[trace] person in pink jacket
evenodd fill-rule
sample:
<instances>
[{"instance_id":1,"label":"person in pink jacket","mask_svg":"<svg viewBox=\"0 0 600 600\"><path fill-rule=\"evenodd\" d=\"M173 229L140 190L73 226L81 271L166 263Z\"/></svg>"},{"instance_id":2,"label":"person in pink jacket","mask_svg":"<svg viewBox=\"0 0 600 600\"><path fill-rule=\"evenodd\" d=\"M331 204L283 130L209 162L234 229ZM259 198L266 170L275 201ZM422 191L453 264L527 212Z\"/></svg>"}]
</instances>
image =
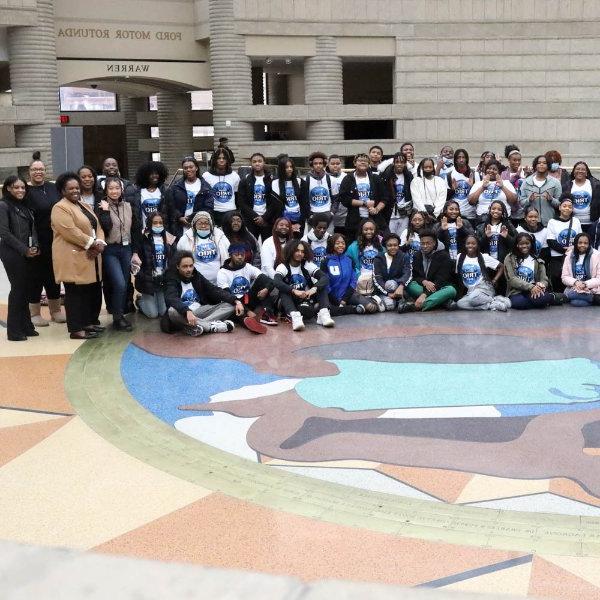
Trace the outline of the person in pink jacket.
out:
<instances>
[{"instance_id":1,"label":"person in pink jacket","mask_svg":"<svg viewBox=\"0 0 600 600\"><path fill-rule=\"evenodd\" d=\"M591 246L588 234L580 233L575 237L573 245L566 253L562 271L562 282L566 287L565 294L573 306L589 306L593 304L600 304L600 253Z\"/></svg>"}]
</instances>

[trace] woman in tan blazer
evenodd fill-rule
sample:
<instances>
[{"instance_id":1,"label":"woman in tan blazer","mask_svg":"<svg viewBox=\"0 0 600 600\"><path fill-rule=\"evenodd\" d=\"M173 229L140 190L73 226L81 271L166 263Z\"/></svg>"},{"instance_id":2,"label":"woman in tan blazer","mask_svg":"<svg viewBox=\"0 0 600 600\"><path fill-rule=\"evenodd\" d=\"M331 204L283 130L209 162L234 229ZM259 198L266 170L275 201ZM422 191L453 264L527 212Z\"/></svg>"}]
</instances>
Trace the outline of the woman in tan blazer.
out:
<instances>
[{"instance_id":1,"label":"woman in tan blazer","mask_svg":"<svg viewBox=\"0 0 600 600\"><path fill-rule=\"evenodd\" d=\"M54 234L52 248L53 264L56 281L64 283L67 324L71 339L87 339L97 337L104 328L97 324L102 302L101 281L101 255L105 248L104 235L96 216L81 199L80 180L76 174L70 172L60 175L55 182L61 199L53 206L51 213L51 223Z\"/></svg>"}]
</instances>

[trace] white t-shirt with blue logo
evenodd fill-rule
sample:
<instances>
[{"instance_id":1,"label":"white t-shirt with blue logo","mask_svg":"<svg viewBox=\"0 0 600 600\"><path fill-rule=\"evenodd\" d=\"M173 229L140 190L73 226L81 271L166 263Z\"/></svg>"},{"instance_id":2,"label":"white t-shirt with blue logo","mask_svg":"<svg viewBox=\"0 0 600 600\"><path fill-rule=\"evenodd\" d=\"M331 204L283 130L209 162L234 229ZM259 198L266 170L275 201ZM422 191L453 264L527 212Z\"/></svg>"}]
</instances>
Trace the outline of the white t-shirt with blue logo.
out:
<instances>
[{"instance_id":1,"label":"white t-shirt with blue logo","mask_svg":"<svg viewBox=\"0 0 600 600\"><path fill-rule=\"evenodd\" d=\"M257 278L262 273L259 269L250 264L246 264L243 268L235 270L221 268L218 273L216 282L218 287L227 289L238 299L249 293L252 285Z\"/></svg>"},{"instance_id":2,"label":"white t-shirt with blue logo","mask_svg":"<svg viewBox=\"0 0 600 600\"><path fill-rule=\"evenodd\" d=\"M201 188L201 181L198 177L194 182L185 181L185 186L187 197L185 212L185 216L188 216L193 213L195 199Z\"/></svg>"},{"instance_id":3,"label":"white t-shirt with blue logo","mask_svg":"<svg viewBox=\"0 0 600 600\"><path fill-rule=\"evenodd\" d=\"M511 208L507 201L505 192L501 188L499 184L491 181L487 188L480 194L476 207L476 212L477 216L483 216L487 215L489 211L489 207L494 200L499 200L506 206L509 217L511 214ZM478 191L482 186L482 181L480 181L475 183L471 189L471 193ZM504 187L510 191L515 192L514 188L509 181L503 181Z\"/></svg>"},{"instance_id":4,"label":"white t-shirt with blue logo","mask_svg":"<svg viewBox=\"0 0 600 600\"><path fill-rule=\"evenodd\" d=\"M586 279L585 267L584 266L585 255L580 255L576 263L574 272L573 274L574 278L580 281L585 281Z\"/></svg>"},{"instance_id":5,"label":"white t-shirt with blue logo","mask_svg":"<svg viewBox=\"0 0 600 600\"><path fill-rule=\"evenodd\" d=\"M376 248L372 245L368 245L359 253L360 275L361 277L372 275L374 268L374 259L379 253Z\"/></svg>"},{"instance_id":6,"label":"white t-shirt with blue logo","mask_svg":"<svg viewBox=\"0 0 600 600\"><path fill-rule=\"evenodd\" d=\"M237 173L233 171L226 175L215 175L209 172L202 173L202 177L210 186L213 191L214 199L214 208L215 212L228 212L236 209L235 196L239 188L240 178Z\"/></svg>"},{"instance_id":7,"label":"white t-shirt with blue logo","mask_svg":"<svg viewBox=\"0 0 600 600\"><path fill-rule=\"evenodd\" d=\"M549 240L554 239L565 249L572 245L577 234L582 232L580 220L576 217L572 217L572 221L570 235L569 234L569 221L564 221L557 219L550 219L547 226L547 239ZM551 248L551 256L562 256L562 255Z\"/></svg>"},{"instance_id":8,"label":"white t-shirt with blue logo","mask_svg":"<svg viewBox=\"0 0 600 600\"><path fill-rule=\"evenodd\" d=\"M448 240L449 240L447 249L452 260L456 260L458 253L458 243L457 228L456 223L449 223L447 233L448 231Z\"/></svg>"},{"instance_id":9,"label":"white t-shirt with blue logo","mask_svg":"<svg viewBox=\"0 0 600 600\"><path fill-rule=\"evenodd\" d=\"M590 211L592 196L592 187L590 181L586 179L583 185L578 185L574 180L571 189L571 194L573 197L573 214L579 219L582 224L590 224Z\"/></svg>"},{"instance_id":10,"label":"white t-shirt with blue logo","mask_svg":"<svg viewBox=\"0 0 600 600\"><path fill-rule=\"evenodd\" d=\"M522 263L517 263L517 267L515 273L519 278L528 283L535 283L535 259L530 255L521 262Z\"/></svg>"},{"instance_id":11,"label":"white t-shirt with blue logo","mask_svg":"<svg viewBox=\"0 0 600 600\"><path fill-rule=\"evenodd\" d=\"M281 275L285 278L290 276L290 284L294 289L302 291L310 289L313 285L313 281L306 281L301 266L289 266L289 272L285 264L279 264L275 272ZM311 262L306 262L304 265L304 269L312 279L314 273L318 270L318 266Z\"/></svg>"},{"instance_id":12,"label":"white t-shirt with blue logo","mask_svg":"<svg viewBox=\"0 0 600 600\"><path fill-rule=\"evenodd\" d=\"M326 174L324 173L322 179L315 179L312 175L308 175L308 183L309 195L310 211L313 213L331 212L331 198L328 187Z\"/></svg>"},{"instance_id":13,"label":"white t-shirt with blue logo","mask_svg":"<svg viewBox=\"0 0 600 600\"><path fill-rule=\"evenodd\" d=\"M221 266L220 258L217 246L214 240L210 238L202 238L196 235L194 241L194 263L196 270L200 272L203 276L211 282L215 284L218 272Z\"/></svg>"},{"instance_id":14,"label":"white t-shirt with blue logo","mask_svg":"<svg viewBox=\"0 0 600 600\"><path fill-rule=\"evenodd\" d=\"M498 258L498 246L501 228L502 228L502 223L494 225L490 225L492 233L490 237L488 238L489 242L489 252L490 256L496 259Z\"/></svg>"},{"instance_id":15,"label":"white t-shirt with blue logo","mask_svg":"<svg viewBox=\"0 0 600 600\"><path fill-rule=\"evenodd\" d=\"M483 276L479 262L477 257L473 257L465 256L461 269L460 275L463 283L466 288L470 288L477 285L482 282ZM499 266L500 262L486 253L482 253L483 260L485 267L494 270ZM458 271L458 264L457 266L457 273Z\"/></svg>"},{"instance_id":16,"label":"white t-shirt with blue logo","mask_svg":"<svg viewBox=\"0 0 600 600\"><path fill-rule=\"evenodd\" d=\"M462 218L473 219L476 217L476 206L470 204L467 199L471 189L471 185L468 177L454 169L450 176L452 181L456 182L456 187L452 199L458 203Z\"/></svg>"},{"instance_id":17,"label":"white t-shirt with blue logo","mask_svg":"<svg viewBox=\"0 0 600 600\"><path fill-rule=\"evenodd\" d=\"M257 215L262 216L266 213L266 188L264 182L264 176L255 176L254 192L253 201L253 210Z\"/></svg>"},{"instance_id":18,"label":"white t-shirt with blue logo","mask_svg":"<svg viewBox=\"0 0 600 600\"><path fill-rule=\"evenodd\" d=\"M280 186L280 179L275 179L272 183L272 190L280 199L284 206L284 214L295 215L299 218L300 214L300 206L292 180L285 180L285 195L282 197ZM300 179L296 179L299 187L301 183Z\"/></svg>"},{"instance_id":19,"label":"white t-shirt with blue logo","mask_svg":"<svg viewBox=\"0 0 600 600\"><path fill-rule=\"evenodd\" d=\"M520 225L516 228L517 233L524 232L534 236L535 240L535 254L538 255L542 248L547 248L547 228L545 227L538 231L533 233L528 231Z\"/></svg>"},{"instance_id":20,"label":"white t-shirt with blue logo","mask_svg":"<svg viewBox=\"0 0 600 600\"><path fill-rule=\"evenodd\" d=\"M162 235L153 235L154 249L154 275L160 275L164 272L166 259L164 241Z\"/></svg>"},{"instance_id":21,"label":"white t-shirt with blue logo","mask_svg":"<svg viewBox=\"0 0 600 600\"><path fill-rule=\"evenodd\" d=\"M368 175L362 176L354 175L356 183L358 195L358 199L362 202L370 200L370 183ZM359 214L361 218L366 218L370 215L367 207L361 205L359 208Z\"/></svg>"},{"instance_id":22,"label":"white t-shirt with blue logo","mask_svg":"<svg viewBox=\"0 0 600 600\"><path fill-rule=\"evenodd\" d=\"M151 192L144 188L140 189L141 203L141 208L142 212L141 216L142 220L142 224L145 224L147 216L151 213L159 210L161 199L161 190L157 188L157 189Z\"/></svg>"},{"instance_id":23,"label":"white t-shirt with blue logo","mask_svg":"<svg viewBox=\"0 0 600 600\"><path fill-rule=\"evenodd\" d=\"M189 310L193 311L201 306L200 299L197 294L191 282L182 282L182 286L181 299Z\"/></svg>"}]
</instances>

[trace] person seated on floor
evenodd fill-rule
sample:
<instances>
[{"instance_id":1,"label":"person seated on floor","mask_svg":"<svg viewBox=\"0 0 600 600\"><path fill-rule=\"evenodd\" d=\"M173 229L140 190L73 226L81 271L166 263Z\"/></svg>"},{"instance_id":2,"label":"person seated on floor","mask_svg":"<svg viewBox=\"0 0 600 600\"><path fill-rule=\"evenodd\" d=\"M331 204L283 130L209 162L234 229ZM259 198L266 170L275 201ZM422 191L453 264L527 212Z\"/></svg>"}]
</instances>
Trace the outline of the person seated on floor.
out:
<instances>
[{"instance_id":1,"label":"person seated on floor","mask_svg":"<svg viewBox=\"0 0 600 600\"><path fill-rule=\"evenodd\" d=\"M529 233L523 232L517 234L513 251L507 255L504 261L505 269L505 276L507 280L507 295L511 301L511 308L516 309L545 308L553 301L552 295L547 291L549 283L544 262L533 254L535 245L535 238Z\"/></svg>"},{"instance_id":2,"label":"person seated on floor","mask_svg":"<svg viewBox=\"0 0 600 600\"><path fill-rule=\"evenodd\" d=\"M328 238L327 253L322 262L320 268L328 276L328 293L330 304L330 311L332 315L375 313L378 309L377 305L370 297L364 296L356 292L356 286L358 277L350 257L345 254L346 244L344 236L339 233L335 233Z\"/></svg>"},{"instance_id":3,"label":"person seated on floor","mask_svg":"<svg viewBox=\"0 0 600 600\"><path fill-rule=\"evenodd\" d=\"M407 288L408 295L416 301L406 303L402 308L401 312L426 311L439 307L452 308L452 302L456 297L457 293L455 288L452 284L452 276L454 268L454 263L446 250L437 250L438 238L432 231L423 231L420 235L420 243L421 249L415 255L413 261L413 279L409 284Z\"/></svg>"},{"instance_id":4,"label":"person seated on floor","mask_svg":"<svg viewBox=\"0 0 600 600\"><path fill-rule=\"evenodd\" d=\"M457 261L456 273L458 274L460 282L466 291L465 295L456 302L457 308L465 310L488 310L505 312L511 305L511 301L507 298L496 294L496 288L503 276L504 264L486 253L481 253L477 236L470 234L465 241L465 251L459 254Z\"/></svg>"},{"instance_id":5,"label":"person seated on floor","mask_svg":"<svg viewBox=\"0 0 600 600\"><path fill-rule=\"evenodd\" d=\"M252 264L257 267L260 267L261 260L260 255L260 246L256 238L249 232L244 224L241 212L236 210L229 213L224 217L223 232L230 244L244 244L246 247L246 262Z\"/></svg>"},{"instance_id":6,"label":"person seated on floor","mask_svg":"<svg viewBox=\"0 0 600 600\"><path fill-rule=\"evenodd\" d=\"M161 329L168 333L181 329L188 335L195 337L203 334L214 333L225 333L233 331L235 325L231 319L234 315L240 317L244 315L245 309L242 303L228 290L222 289L212 283L194 268L194 255L189 251L180 251L175 255L174 263L165 276L165 301L168 310L161 319Z\"/></svg>"},{"instance_id":7,"label":"person seated on floor","mask_svg":"<svg viewBox=\"0 0 600 600\"><path fill-rule=\"evenodd\" d=\"M332 327L336 324L331 317L329 310L329 300L327 290L328 280L327 275L312 262L312 253L307 243L300 240L292 240L285 245L283 252L283 260L277 267L275 271L274 283L280 293L280 300L283 312L291 318L293 331L305 330L303 318L312 319L318 306L317 324L327 327Z\"/></svg>"},{"instance_id":8,"label":"person seated on floor","mask_svg":"<svg viewBox=\"0 0 600 600\"><path fill-rule=\"evenodd\" d=\"M262 272L271 278L274 278L275 272L275 268L282 262L283 252L286 243L292 239L292 224L288 218L280 217L275 221L272 232L272 235L263 242L260 250L261 268Z\"/></svg>"},{"instance_id":9,"label":"person seated on floor","mask_svg":"<svg viewBox=\"0 0 600 600\"><path fill-rule=\"evenodd\" d=\"M567 250L562 270L562 282L566 286L565 294L573 306L581 307L600 303L600 252L592 248L588 233L578 233L575 238L573 246Z\"/></svg>"},{"instance_id":10,"label":"person seated on floor","mask_svg":"<svg viewBox=\"0 0 600 600\"><path fill-rule=\"evenodd\" d=\"M262 325L278 325L274 315L273 302L271 292L274 288L274 282L256 267L246 262L246 246L242 244L232 244L229 248L230 257L219 271L217 277L217 285L221 288L229 290L244 306L248 319L244 319L244 324L247 328L256 333L266 333L266 328ZM260 322L257 316L258 309L261 313Z\"/></svg>"},{"instance_id":11,"label":"person seated on floor","mask_svg":"<svg viewBox=\"0 0 600 600\"><path fill-rule=\"evenodd\" d=\"M153 319L163 315L166 311L166 306L164 296L164 274L169 267L175 252L176 237L166 231L164 224L163 216L157 212L148 213L146 225L141 238L141 246L139 254L141 264L135 278L135 289L142 294L136 301L138 309L148 318Z\"/></svg>"},{"instance_id":12,"label":"person seated on floor","mask_svg":"<svg viewBox=\"0 0 600 600\"><path fill-rule=\"evenodd\" d=\"M412 276L410 257L400 250L400 237L394 233L390 233L383 239L386 251L383 255L376 256L374 260L374 286L379 296L383 300L386 310L391 311L404 306L403 298L405 289Z\"/></svg>"},{"instance_id":13,"label":"person seated on floor","mask_svg":"<svg viewBox=\"0 0 600 600\"><path fill-rule=\"evenodd\" d=\"M320 265L327 252L327 242L330 236L328 229L332 220L332 215L329 213L314 213L309 220L309 225L311 228L302 239L309 244L313 254L315 264Z\"/></svg>"}]
</instances>

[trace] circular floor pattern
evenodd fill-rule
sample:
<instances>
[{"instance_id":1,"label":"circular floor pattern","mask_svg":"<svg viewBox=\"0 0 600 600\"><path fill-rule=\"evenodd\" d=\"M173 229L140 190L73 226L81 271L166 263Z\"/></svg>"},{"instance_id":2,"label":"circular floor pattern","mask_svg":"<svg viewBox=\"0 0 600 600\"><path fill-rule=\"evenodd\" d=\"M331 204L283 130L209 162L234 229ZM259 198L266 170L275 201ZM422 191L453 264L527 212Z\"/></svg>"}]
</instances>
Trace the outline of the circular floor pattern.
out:
<instances>
[{"instance_id":1,"label":"circular floor pattern","mask_svg":"<svg viewBox=\"0 0 600 600\"><path fill-rule=\"evenodd\" d=\"M281 325L259 339L244 331L195 339L157 334L153 323L140 326L132 337L112 334L81 347L72 358L66 377L67 394L82 418L101 435L125 451L176 476L235 497L317 519L401 535L503 549L576 555L600 555L600 476L600 398L595 357L600 356L600 329L588 327L589 312L568 310L569 325L556 326L556 312L500 315L449 313L413 316L379 315L369 319L340 319L334 331L313 326L297 336Z\"/></svg>"}]
</instances>

